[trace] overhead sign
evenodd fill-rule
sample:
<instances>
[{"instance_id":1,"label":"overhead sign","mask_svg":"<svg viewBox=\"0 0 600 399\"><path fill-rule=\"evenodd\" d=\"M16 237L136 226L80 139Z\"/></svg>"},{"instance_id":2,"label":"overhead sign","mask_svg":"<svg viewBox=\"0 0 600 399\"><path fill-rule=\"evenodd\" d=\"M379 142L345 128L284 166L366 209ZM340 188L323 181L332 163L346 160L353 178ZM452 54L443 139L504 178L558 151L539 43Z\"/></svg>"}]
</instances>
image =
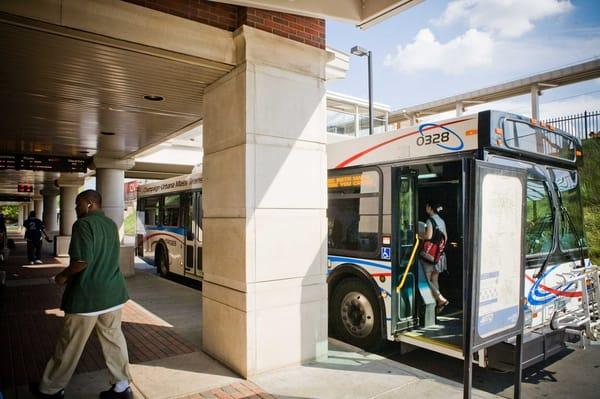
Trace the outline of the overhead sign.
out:
<instances>
[{"instance_id":1,"label":"overhead sign","mask_svg":"<svg viewBox=\"0 0 600 399\"><path fill-rule=\"evenodd\" d=\"M30 170L35 171L70 172L76 172L83 173L87 172L87 168L89 161L85 158L79 158L63 157L40 155L8 154L0 155L0 169Z\"/></svg>"},{"instance_id":2,"label":"overhead sign","mask_svg":"<svg viewBox=\"0 0 600 399\"><path fill-rule=\"evenodd\" d=\"M138 188L140 185L139 181L135 180L135 181L128 182L124 184L124 200L127 201L135 201L137 197L137 192Z\"/></svg>"}]
</instances>

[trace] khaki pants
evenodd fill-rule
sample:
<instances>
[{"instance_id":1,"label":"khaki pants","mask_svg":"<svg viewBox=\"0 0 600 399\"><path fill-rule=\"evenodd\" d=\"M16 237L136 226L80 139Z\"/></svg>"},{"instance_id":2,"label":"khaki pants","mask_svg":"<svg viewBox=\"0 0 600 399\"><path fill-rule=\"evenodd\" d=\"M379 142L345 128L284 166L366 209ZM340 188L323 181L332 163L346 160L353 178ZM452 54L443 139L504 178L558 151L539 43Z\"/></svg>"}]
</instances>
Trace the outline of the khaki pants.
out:
<instances>
[{"instance_id":1,"label":"khaki pants","mask_svg":"<svg viewBox=\"0 0 600 399\"><path fill-rule=\"evenodd\" d=\"M65 314L64 323L56 347L54 354L47 364L39 388L42 393L53 394L66 387L75 370L90 334L94 328L101 345L103 354L111 377L111 384L121 381L131 381L129 369L128 353L125 338L121 329L121 323L122 309L95 316L84 316L73 314Z\"/></svg>"}]
</instances>

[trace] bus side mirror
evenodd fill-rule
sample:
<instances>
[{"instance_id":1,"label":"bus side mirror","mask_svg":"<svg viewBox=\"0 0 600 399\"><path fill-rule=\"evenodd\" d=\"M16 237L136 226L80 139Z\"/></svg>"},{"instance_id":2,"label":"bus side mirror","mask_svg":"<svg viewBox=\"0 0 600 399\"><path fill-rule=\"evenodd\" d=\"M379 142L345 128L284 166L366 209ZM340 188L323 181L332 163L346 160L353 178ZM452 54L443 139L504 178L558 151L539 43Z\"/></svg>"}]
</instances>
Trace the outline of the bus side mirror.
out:
<instances>
[{"instance_id":1,"label":"bus side mirror","mask_svg":"<svg viewBox=\"0 0 600 399\"><path fill-rule=\"evenodd\" d=\"M194 240L195 237L193 232L189 231L187 233L187 240Z\"/></svg>"}]
</instances>

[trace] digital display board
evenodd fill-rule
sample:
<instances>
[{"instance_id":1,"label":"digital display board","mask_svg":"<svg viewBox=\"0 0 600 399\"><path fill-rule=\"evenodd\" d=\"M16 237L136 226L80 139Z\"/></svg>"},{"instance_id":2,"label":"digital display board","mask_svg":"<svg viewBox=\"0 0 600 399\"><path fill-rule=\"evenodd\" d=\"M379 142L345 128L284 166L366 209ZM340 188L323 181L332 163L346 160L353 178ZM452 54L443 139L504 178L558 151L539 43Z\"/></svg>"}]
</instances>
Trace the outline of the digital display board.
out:
<instances>
[{"instance_id":1,"label":"digital display board","mask_svg":"<svg viewBox=\"0 0 600 399\"><path fill-rule=\"evenodd\" d=\"M360 173L355 175L349 175L330 177L328 179L328 188L354 187L361 187L362 177Z\"/></svg>"},{"instance_id":2,"label":"digital display board","mask_svg":"<svg viewBox=\"0 0 600 399\"><path fill-rule=\"evenodd\" d=\"M33 185L29 184L18 184L17 188L17 192L22 192L29 193L33 192Z\"/></svg>"},{"instance_id":3,"label":"digital display board","mask_svg":"<svg viewBox=\"0 0 600 399\"><path fill-rule=\"evenodd\" d=\"M87 168L89 161L85 158L77 158L37 155L9 154L0 155L0 169L30 170L35 171L70 172L78 172L83 173L87 172Z\"/></svg>"}]
</instances>

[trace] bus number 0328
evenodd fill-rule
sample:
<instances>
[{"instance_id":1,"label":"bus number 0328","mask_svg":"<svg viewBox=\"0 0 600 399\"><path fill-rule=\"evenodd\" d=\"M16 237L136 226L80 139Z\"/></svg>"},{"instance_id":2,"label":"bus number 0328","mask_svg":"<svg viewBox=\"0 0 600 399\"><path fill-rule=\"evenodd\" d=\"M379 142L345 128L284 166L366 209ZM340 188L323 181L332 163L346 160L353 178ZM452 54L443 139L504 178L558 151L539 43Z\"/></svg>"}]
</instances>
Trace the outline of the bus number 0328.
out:
<instances>
[{"instance_id":1,"label":"bus number 0328","mask_svg":"<svg viewBox=\"0 0 600 399\"><path fill-rule=\"evenodd\" d=\"M441 133L436 133L429 135L427 135L419 136L416 141L417 145L421 146L424 145L436 144L450 141L449 132L443 132Z\"/></svg>"}]
</instances>

